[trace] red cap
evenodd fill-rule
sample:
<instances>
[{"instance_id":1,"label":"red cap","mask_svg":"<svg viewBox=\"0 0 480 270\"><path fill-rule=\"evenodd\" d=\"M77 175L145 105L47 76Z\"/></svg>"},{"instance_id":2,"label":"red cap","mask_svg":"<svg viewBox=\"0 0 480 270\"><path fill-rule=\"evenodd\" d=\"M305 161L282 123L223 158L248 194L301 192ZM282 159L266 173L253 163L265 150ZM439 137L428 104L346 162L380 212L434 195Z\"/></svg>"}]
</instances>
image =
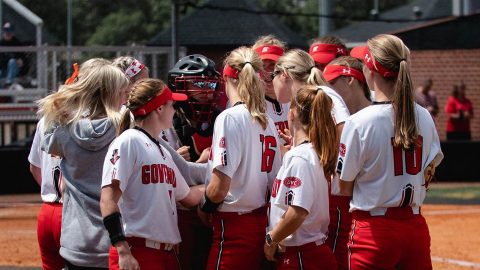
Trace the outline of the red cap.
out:
<instances>
[{"instance_id":1,"label":"red cap","mask_svg":"<svg viewBox=\"0 0 480 270\"><path fill-rule=\"evenodd\" d=\"M238 77L239 71L236 69L227 64L224 68L223 71L223 75L234 79L238 79Z\"/></svg>"},{"instance_id":2,"label":"red cap","mask_svg":"<svg viewBox=\"0 0 480 270\"><path fill-rule=\"evenodd\" d=\"M379 73L382 77L386 78L390 78L398 76L398 72L389 70L375 60L375 58L371 56L371 54L368 48L368 46L359 46L352 49L351 56L362 60L364 64L368 67L369 70Z\"/></svg>"},{"instance_id":3,"label":"red cap","mask_svg":"<svg viewBox=\"0 0 480 270\"><path fill-rule=\"evenodd\" d=\"M315 62L325 65L326 65L338 56L343 56L347 55L346 52L345 48L341 46L333 44L328 44L315 43L310 46L309 54L311 55Z\"/></svg>"},{"instance_id":4,"label":"red cap","mask_svg":"<svg viewBox=\"0 0 480 270\"><path fill-rule=\"evenodd\" d=\"M184 101L188 99L187 95L178 93L172 93L170 89L166 86L165 86L161 94L153 98L141 107L136 110L132 112L134 116L143 116L147 115L154 110L163 105L167 103L167 101L171 100L176 101Z\"/></svg>"},{"instance_id":5,"label":"red cap","mask_svg":"<svg viewBox=\"0 0 480 270\"><path fill-rule=\"evenodd\" d=\"M280 57L284 54L284 50L281 47L273 45L264 45L266 46L261 46L255 49L255 50L259 55L262 60L271 60L277 62Z\"/></svg>"},{"instance_id":6,"label":"red cap","mask_svg":"<svg viewBox=\"0 0 480 270\"><path fill-rule=\"evenodd\" d=\"M361 61L363 61L364 57L364 51L366 46L357 46L353 48L352 48L350 52L350 56L351 56L360 60Z\"/></svg>"},{"instance_id":7,"label":"red cap","mask_svg":"<svg viewBox=\"0 0 480 270\"><path fill-rule=\"evenodd\" d=\"M339 77L340 76L351 76L364 83L366 82L363 72L360 71L356 69L350 67L339 65L327 65L324 70L323 73L324 78L329 82Z\"/></svg>"}]
</instances>

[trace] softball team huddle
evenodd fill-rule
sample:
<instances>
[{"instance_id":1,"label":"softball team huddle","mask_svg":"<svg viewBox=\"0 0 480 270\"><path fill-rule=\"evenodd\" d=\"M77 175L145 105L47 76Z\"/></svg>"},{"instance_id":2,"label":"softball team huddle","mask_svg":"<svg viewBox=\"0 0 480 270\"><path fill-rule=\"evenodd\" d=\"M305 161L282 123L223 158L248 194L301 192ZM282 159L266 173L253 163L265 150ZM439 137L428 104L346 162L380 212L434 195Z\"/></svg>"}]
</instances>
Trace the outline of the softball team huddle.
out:
<instances>
[{"instance_id":1,"label":"softball team huddle","mask_svg":"<svg viewBox=\"0 0 480 270\"><path fill-rule=\"evenodd\" d=\"M44 269L352 269L432 269L429 231L420 209L429 183L443 156L434 123L428 111L415 103L409 70L410 52L399 38L391 35L378 35L350 52L338 38L330 37L315 40L308 53L298 49L287 50L286 44L272 36L261 36L252 47L240 47L228 53L221 73L215 70L213 61L201 55L192 55L181 59L169 74L168 83L148 78L148 67L133 57L119 57L112 62L104 59L91 59L82 64L59 90L39 101L41 118L29 158L32 173L41 185L43 205L38 220L38 237ZM228 100L227 108L216 114L219 93L224 91ZM198 217L204 225L193 225Z\"/></svg>"}]
</instances>

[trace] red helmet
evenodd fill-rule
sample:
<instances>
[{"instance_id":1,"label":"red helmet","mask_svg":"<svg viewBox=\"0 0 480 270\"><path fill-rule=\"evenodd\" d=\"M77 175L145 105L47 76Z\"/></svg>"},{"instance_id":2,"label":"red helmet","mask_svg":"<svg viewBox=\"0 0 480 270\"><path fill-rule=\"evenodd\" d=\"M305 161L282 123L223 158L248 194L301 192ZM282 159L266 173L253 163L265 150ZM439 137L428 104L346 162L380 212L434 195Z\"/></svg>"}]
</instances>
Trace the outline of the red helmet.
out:
<instances>
[{"instance_id":1,"label":"red helmet","mask_svg":"<svg viewBox=\"0 0 480 270\"><path fill-rule=\"evenodd\" d=\"M199 54L195 54L184 57L178 61L168 74L168 85L174 92L187 94L188 98L187 102L181 102L177 103L184 111L188 119L200 122L210 122L214 112L217 110L219 96L223 93L223 85L220 73L215 68L215 64L211 59Z\"/></svg>"}]
</instances>

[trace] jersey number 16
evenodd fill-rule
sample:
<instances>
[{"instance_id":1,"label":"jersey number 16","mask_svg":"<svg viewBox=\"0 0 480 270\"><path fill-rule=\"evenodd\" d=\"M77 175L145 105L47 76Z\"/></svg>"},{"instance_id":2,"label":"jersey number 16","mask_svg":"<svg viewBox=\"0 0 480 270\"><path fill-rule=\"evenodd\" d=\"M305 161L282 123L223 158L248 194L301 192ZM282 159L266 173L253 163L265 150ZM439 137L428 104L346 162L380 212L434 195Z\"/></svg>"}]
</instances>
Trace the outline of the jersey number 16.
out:
<instances>
[{"instance_id":1,"label":"jersey number 16","mask_svg":"<svg viewBox=\"0 0 480 270\"><path fill-rule=\"evenodd\" d=\"M271 149L276 147L277 143L275 137L271 136L265 136L261 134L260 137L260 141L262 144L262 160L261 171L269 173L272 169L273 164L275 156L275 149Z\"/></svg>"}]
</instances>

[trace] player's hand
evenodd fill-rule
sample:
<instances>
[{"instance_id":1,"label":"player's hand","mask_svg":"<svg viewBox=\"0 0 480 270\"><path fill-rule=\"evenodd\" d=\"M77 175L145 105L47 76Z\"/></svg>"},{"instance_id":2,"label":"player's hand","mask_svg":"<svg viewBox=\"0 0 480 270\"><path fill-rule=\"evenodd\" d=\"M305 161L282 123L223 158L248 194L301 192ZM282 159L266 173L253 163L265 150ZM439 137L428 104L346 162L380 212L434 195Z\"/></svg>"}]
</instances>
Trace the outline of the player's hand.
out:
<instances>
[{"instance_id":1,"label":"player's hand","mask_svg":"<svg viewBox=\"0 0 480 270\"><path fill-rule=\"evenodd\" d=\"M433 161L425 168L424 172L424 176L425 184L424 183L425 188L429 188L428 187L434 176L435 170L436 168L434 163Z\"/></svg>"},{"instance_id":2,"label":"player's hand","mask_svg":"<svg viewBox=\"0 0 480 270\"><path fill-rule=\"evenodd\" d=\"M115 246L119 255L119 268L122 269L135 270L139 270L140 268L138 261L134 258L126 241L118 242Z\"/></svg>"},{"instance_id":3,"label":"player's hand","mask_svg":"<svg viewBox=\"0 0 480 270\"><path fill-rule=\"evenodd\" d=\"M206 163L208 160L210 153L211 148L209 147L205 149L204 149L201 154L197 161L195 162L198 163Z\"/></svg>"},{"instance_id":4,"label":"player's hand","mask_svg":"<svg viewBox=\"0 0 480 270\"><path fill-rule=\"evenodd\" d=\"M189 161L191 160L189 152L189 148L191 147L188 146L183 146L176 150L177 153L182 156L185 160Z\"/></svg>"},{"instance_id":5,"label":"player's hand","mask_svg":"<svg viewBox=\"0 0 480 270\"><path fill-rule=\"evenodd\" d=\"M202 211L200 207L197 207L197 213L200 219L206 226L210 227L214 226L212 224L212 219L213 215L210 213L206 213Z\"/></svg>"},{"instance_id":6,"label":"player's hand","mask_svg":"<svg viewBox=\"0 0 480 270\"><path fill-rule=\"evenodd\" d=\"M264 246L264 250L265 256L268 261L276 261L276 260L275 256L278 248L278 245L277 244L273 244L269 246L265 243Z\"/></svg>"},{"instance_id":7,"label":"player's hand","mask_svg":"<svg viewBox=\"0 0 480 270\"><path fill-rule=\"evenodd\" d=\"M286 143L286 145L292 146L292 136L289 130L290 129L284 129L283 132L281 130L277 130L278 134Z\"/></svg>"}]
</instances>

